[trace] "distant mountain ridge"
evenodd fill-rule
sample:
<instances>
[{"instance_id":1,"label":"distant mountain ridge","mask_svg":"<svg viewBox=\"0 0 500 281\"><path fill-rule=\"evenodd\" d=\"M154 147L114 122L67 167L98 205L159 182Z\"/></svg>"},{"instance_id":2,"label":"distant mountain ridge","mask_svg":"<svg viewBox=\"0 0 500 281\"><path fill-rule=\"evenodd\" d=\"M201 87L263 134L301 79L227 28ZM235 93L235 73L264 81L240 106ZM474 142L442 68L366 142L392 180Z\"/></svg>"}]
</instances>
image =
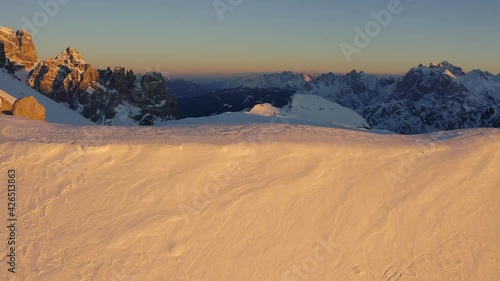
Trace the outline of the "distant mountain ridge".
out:
<instances>
[{"instance_id":1,"label":"distant mountain ridge","mask_svg":"<svg viewBox=\"0 0 500 281\"><path fill-rule=\"evenodd\" d=\"M220 88L225 89L247 88L254 89L297 89L303 86L304 84L313 80L314 76L309 74L301 73L296 73L289 71L285 71L280 73L270 73L258 75L250 76L239 76L229 79L222 84Z\"/></svg>"},{"instance_id":2,"label":"distant mountain ridge","mask_svg":"<svg viewBox=\"0 0 500 281\"><path fill-rule=\"evenodd\" d=\"M318 95L352 109L361 114L370 124L373 128L389 130L404 134L426 133L435 131L482 127L500 127L500 76L495 76L490 73L477 70L466 73L460 68L445 61L441 63L432 63L427 67L420 65L412 69L402 77L395 77L377 78L376 76L354 71L344 76L335 75L330 73L322 76L297 91L300 93Z\"/></svg>"}]
</instances>

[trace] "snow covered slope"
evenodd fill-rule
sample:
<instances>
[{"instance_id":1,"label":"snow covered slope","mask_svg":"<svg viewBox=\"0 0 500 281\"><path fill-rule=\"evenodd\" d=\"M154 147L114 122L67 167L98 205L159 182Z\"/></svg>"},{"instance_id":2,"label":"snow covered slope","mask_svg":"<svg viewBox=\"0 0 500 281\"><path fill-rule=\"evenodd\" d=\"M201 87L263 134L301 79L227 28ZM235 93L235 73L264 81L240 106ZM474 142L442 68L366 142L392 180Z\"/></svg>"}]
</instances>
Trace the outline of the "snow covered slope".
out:
<instances>
[{"instance_id":1,"label":"snow covered slope","mask_svg":"<svg viewBox=\"0 0 500 281\"><path fill-rule=\"evenodd\" d=\"M248 111L225 113L208 117L193 118L189 118L173 121L161 122L155 125L162 126L173 126L212 125L243 124L248 125L256 123L260 123L267 124L272 123L302 125L339 128L347 128L357 130L364 130L368 127L368 123L358 114L354 111L317 96L295 94L290 100L289 104L282 108L275 107L270 104L258 104Z\"/></svg>"},{"instance_id":2,"label":"snow covered slope","mask_svg":"<svg viewBox=\"0 0 500 281\"><path fill-rule=\"evenodd\" d=\"M318 96L296 94L291 99L290 104L282 109L282 114L289 118L312 121L322 123L329 123L347 125L355 128L362 127L369 127L368 122L362 117L354 111L352 110Z\"/></svg>"},{"instance_id":3,"label":"snow covered slope","mask_svg":"<svg viewBox=\"0 0 500 281\"><path fill-rule=\"evenodd\" d=\"M95 124L81 116L76 112L71 110L39 93L7 73L0 69L0 95L5 96L7 100L14 98L15 99L19 99L23 97L31 95L35 97L37 101L45 107L46 111L46 122L79 125L90 125Z\"/></svg>"},{"instance_id":4,"label":"snow covered slope","mask_svg":"<svg viewBox=\"0 0 500 281\"><path fill-rule=\"evenodd\" d=\"M339 126L349 126L355 128L365 128L369 127L368 122L356 112L352 110L327 100L319 96L298 94L292 96L288 105L282 108L276 108L269 104L258 105L249 111L249 114L264 116L277 116L282 118L305 121L315 123L320 123L331 124Z\"/></svg>"},{"instance_id":5,"label":"snow covered slope","mask_svg":"<svg viewBox=\"0 0 500 281\"><path fill-rule=\"evenodd\" d=\"M0 171L4 182L7 169L16 169L17 179L18 248L18 271L15 276L1 269L0 280L239 280L498 280L500 184L500 131L496 129L480 129L411 136L372 134L360 131L278 124L173 126L159 127L70 127L0 116ZM0 188L0 206L7 206L6 188ZM1 243L4 254L8 243Z\"/></svg>"}]
</instances>

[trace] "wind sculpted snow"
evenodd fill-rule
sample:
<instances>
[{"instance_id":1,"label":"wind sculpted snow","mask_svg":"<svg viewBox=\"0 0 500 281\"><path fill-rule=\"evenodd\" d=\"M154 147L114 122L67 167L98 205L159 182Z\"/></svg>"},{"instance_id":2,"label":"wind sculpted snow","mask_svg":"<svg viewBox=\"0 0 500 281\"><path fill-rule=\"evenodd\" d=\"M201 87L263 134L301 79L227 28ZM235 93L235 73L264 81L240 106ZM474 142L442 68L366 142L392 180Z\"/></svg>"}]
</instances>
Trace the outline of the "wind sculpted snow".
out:
<instances>
[{"instance_id":1,"label":"wind sculpted snow","mask_svg":"<svg viewBox=\"0 0 500 281\"><path fill-rule=\"evenodd\" d=\"M373 134L361 131L299 125L273 124L192 125L137 128L85 127L37 123L9 116L0 116L0 171L16 169L18 177L18 204L19 222L18 271L14 276L4 270L0 271L0 280L348 280L495 280L499 275L499 199L500 131L495 129L479 129L410 136ZM7 206L6 188L0 190L0 206Z\"/></svg>"}]
</instances>

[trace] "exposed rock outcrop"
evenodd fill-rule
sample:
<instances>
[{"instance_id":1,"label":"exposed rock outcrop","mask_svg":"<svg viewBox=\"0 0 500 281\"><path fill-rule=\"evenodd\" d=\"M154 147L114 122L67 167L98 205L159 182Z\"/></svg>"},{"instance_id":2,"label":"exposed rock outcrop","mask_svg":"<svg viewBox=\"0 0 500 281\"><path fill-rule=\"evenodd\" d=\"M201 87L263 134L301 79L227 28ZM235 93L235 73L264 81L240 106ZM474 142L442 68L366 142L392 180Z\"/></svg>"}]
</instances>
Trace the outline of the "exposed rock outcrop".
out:
<instances>
[{"instance_id":1,"label":"exposed rock outcrop","mask_svg":"<svg viewBox=\"0 0 500 281\"><path fill-rule=\"evenodd\" d=\"M27 32L23 30L19 30L15 32L12 28L0 27L0 40L4 45L5 55L11 62L27 69L30 69L35 66L38 62L38 57L34 43L31 35Z\"/></svg>"},{"instance_id":2,"label":"exposed rock outcrop","mask_svg":"<svg viewBox=\"0 0 500 281\"><path fill-rule=\"evenodd\" d=\"M41 121L45 121L46 113L46 109L40 104L38 102L33 96L27 96L17 100L13 105L12 110L12 115L27 118L33 120Z\"/></svg>"},{"instance_id":3,"label":"exposed rock outcrop","mask_svg":"<svg viewBox=\"0 0 500 281\"><path fill-rule=\"evenodd\" d=\"M0 68L4 68L6 64L6 60L5 47L3 42L0 42Z\"/></svg>"},{"instance_id":4,"label":"exposed rock outcrop","mask_svg":"<svg viewBox=\"0 0 500 281\"><path fill-rule=\"evenodd\" d=\"M149 72L144 75L141 80L141 84L142 92L135 97L131 97L141 106L143 115L139 121L141 125L150 125L151 122L155 120L163 121L165 120L176 119L180 117L180 111L176 101L169 93L167 89L164 77L161 73L153 72Z\"/></svg>"},{"instance_id":5,"label":"exposed rock outcrop","mask_svg":"<svg viewBox=\"0 0 500 281\"><path fill-rule=\"evenodd\" d=\"M97 82L99 78L98 72L91 65L86 63L79 52L72 48L67 48L54 59L50 58L39 63L30 73L27 82L31 87L54 100L58 102L65 102L69 103L71 100L71 94L77 90L85 90L91 86L92 82Z\"/></svg>"},{"instance_id":6,"label":"exposed rock outcrop","mask_svg":"<svg viewBox=\"0 0 500 281\"><path fill-rule=\"evenodd\" d=\"M116 67L113 71L109 68L105 70L96 70L84 60L82 55L76 50L72 48L67 48L54 59L47 59L39 63L30 73L27 82L31 87L57 102L66 103L70 108L75 110L85 117L98 124L111 125L150 125L154 122L180 118L179 109L175 99L169 94L163 76L159 73L148 73L138 78L132 70L127 71L121 67Z\"/></svg>"}]
</instances>

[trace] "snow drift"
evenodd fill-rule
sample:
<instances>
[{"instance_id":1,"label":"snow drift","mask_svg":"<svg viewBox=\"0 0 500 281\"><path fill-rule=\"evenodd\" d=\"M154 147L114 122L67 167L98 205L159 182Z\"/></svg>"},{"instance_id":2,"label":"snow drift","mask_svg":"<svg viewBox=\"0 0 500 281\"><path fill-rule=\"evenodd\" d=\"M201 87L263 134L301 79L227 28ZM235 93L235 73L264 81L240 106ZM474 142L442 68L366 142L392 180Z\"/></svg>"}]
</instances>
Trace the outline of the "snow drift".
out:
<instances>
[{"instance_id":1,"label":"snow drift","mask_svg":"<svg viewBox=\"0 0 500 281\"><path fill-rule=\"evenodd\" d=\"M313 95L295 94L291 99L289 105L283 108L281 112L282 115L288 118L311 121L311 122L326 123L350 126L356 128L362 127L366 128L369 127L368 123L364 118L354 111L338 104L327 100L322 97Z\"/></svg>"},{"instance_id":2,"label":"snow drift","mask_svg":"<svg viewBox=\"0 0 500 281\"><path fill-rule=\"evenodd\" d=\"M280 124L172 126L146 128L80 127L35 122L0 115L0 171L6 175L7 169L16 169L18 177L18 250L19 268L15 278L5 270L0 271L0 280L339 280L494 280L498 277L499 237L500 132L493 129L467 130L416 136L380 135L351 130ZM5 187L0 191L0 204L7 207Z\"/></svg>"}]
</instances>

